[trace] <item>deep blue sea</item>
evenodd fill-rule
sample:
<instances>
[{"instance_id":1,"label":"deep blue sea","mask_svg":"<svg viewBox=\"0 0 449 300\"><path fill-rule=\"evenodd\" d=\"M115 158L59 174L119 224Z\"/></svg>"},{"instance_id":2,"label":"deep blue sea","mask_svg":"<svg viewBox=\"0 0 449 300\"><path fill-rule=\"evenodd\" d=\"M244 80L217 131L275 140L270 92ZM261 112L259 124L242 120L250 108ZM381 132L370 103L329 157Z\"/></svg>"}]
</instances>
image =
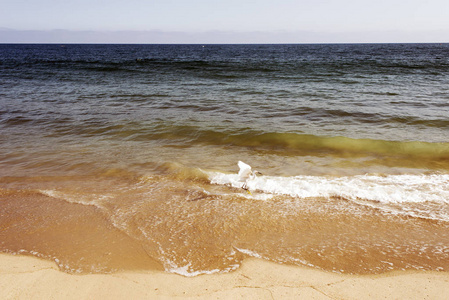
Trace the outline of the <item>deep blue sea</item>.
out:
<instances>
[{"instance_id":1,"label":"deep blue sea","mask_svg":"<svg viewBox=\"0 0 449 300\"><path fill-rule=\"evenodd\" d=\"M305 265L336 272L371 273L406 269L449 270L449 44L183 45L52 45L0 44L0 192L2 212L0 216L0 249L5 252L30 254L56 261L66 272L112 272L116 270L160 267L168 271L186 275L232 271L247 257L253 256L281 263ZM238 176L238 161L243 161L263 173L245 183Z\"/></svg>"}]
</instances>

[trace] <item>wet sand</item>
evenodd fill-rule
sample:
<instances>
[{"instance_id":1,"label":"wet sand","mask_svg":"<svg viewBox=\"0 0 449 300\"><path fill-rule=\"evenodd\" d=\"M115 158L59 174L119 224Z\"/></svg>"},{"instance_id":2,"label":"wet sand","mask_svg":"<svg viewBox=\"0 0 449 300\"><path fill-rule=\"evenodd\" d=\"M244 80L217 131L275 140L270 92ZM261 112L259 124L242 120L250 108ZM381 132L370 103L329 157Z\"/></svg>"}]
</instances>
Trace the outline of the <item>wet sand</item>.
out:
<instances>
[{"instance_id":1,"label":"wet sand","mask_svg":"<svg viewBox=\"0 0 449 300\"><path fill-rule=\"evenodd\" d=\"M277 195L266 201L243 196L238 189L224 185L212 185L202 179L183 180L168 176L154 176L146 181L126 181L120 177L106 182L97 179L90 182L70 178L65 181L56 181L52 178L46 183L39 179L27 189L0 189L0 252L34 256L56 262L61 270L74 274L87 274L129 271L163 270L182 275L208 274L234 270L250 256L278 263L314 267L320 270L362 275L408 270L449 271L449 223L383 212L379 209L339 197L319 198L302 198ZM385 207L404 212L402 205ZM444 212L444 205L438 205L432 210ZM58 185L57 189L47 188L48 185ZM255 193L254 197L266 195Z\"/></svg>"},{"instance_id":2,"label":"wet sand","mask_svg":"<svg viewBox=\"0 0 449 300\"><path fill-rule=\"evenodd\" d=\"M379 275L345 275L301 267L282 265L256 259L245 260L241 268L231 273L186 277L161 271L125 272L106 274L72 275L60 271L55 263L33 257L1 254L0 259L0 298L5 299L161 299L179 298L194 299L296 299L300 297L307 299L446 299L449 292L449 272L423 272L415 271L387 273Z\"/></svg>"}]
</instances>

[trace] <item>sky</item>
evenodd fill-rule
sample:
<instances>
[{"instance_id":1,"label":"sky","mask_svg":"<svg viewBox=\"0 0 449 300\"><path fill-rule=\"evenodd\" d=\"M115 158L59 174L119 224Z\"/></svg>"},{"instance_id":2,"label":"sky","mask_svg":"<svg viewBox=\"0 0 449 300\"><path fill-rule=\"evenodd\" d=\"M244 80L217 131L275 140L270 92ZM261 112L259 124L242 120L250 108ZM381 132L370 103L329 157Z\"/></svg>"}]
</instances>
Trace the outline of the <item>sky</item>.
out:
<instances>
[{"instance_id":1,"label":"sky","mask_svg":"<svg viewBox=\"0 0 449 300\"><path fill-rule=\"evenodd\" d=\"M327 42L449 42L449 0L251 0L72 0L68 1L54 0L0 0L0 43L11 42L88 42L94 41L124 43L132 42L171 43L235 43L250 42L275 43L287 42L292 43Z\"/></svg>"}]
</instances>

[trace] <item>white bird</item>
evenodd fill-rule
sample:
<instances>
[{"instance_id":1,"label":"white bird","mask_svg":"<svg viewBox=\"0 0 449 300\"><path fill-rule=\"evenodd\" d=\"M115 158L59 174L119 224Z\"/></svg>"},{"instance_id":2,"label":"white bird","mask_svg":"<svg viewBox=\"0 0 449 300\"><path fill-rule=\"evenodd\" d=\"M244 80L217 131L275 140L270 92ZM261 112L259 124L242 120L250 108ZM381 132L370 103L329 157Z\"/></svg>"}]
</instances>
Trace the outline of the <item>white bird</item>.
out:
<instances>
[{"instance_id":1,"label":"white bird","mask_svg":"<svg viewBox=\"0 0 449 300\"><path fill-rule=\"evenodd\" d=\"M243 182L242 188L247 191L249 192L248 187L248 181L256 178L256 175L261 175L263 174L258 171L254 170L255 171L252 171L251 166L239 160L238 165L240 169L238 175L240 183L241 182Z\"/></svg>"}]
</instances>

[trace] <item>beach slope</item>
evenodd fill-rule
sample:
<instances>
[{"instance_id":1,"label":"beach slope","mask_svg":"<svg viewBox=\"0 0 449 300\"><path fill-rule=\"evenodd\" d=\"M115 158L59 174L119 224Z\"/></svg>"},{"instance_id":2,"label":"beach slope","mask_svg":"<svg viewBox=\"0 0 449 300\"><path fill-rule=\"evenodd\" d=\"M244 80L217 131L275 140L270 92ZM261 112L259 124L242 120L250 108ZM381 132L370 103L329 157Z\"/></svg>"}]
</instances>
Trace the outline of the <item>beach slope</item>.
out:
<instances>
[{"instance_id":1,"label":"beach slope","mask_svg":"<svg viewBox=\"0 0 449 300\"><path fill-rule=\"evenodd\" d=\"M181 297L189 299L298 299L298 297L306 299L446 299L449 294L449 273L441 272L400 272L378 275L363 276L335 274L307 268L280 265L257 259L249 259L235 272L223 274L203 275L190 278L158 271L124 272L108 274L72 275L59 271L55 263L31 257L0 254L0 298L5 299L165 299Z\"/></svg>"}]
</instances>

